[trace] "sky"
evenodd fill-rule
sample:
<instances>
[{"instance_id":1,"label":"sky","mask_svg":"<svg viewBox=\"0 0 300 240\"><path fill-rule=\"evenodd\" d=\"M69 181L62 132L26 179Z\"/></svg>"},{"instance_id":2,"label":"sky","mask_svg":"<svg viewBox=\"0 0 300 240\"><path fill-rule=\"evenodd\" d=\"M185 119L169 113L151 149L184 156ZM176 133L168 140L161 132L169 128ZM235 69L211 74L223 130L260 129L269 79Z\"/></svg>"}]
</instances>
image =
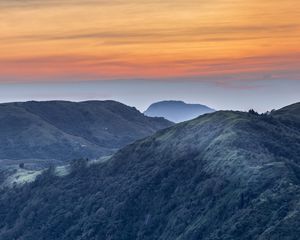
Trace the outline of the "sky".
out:
<instances>
[{"instance_id":1,"label":"sky","mask_svg":"<svg viewBox=\"0 0 300 240\"><path fill-rule=\"evenodd\" d=\"M167 99L178 99L190 102L208 103L219 109L247 109L250 105L262 111L272 108L276 108L300 100L300 11L300 4L299 0L137 0L21 0L0 0L0 101L27 100L67 99L71 100L108 99L122 100L141 109L152 101Z\"/></svg>"}]
</instances>

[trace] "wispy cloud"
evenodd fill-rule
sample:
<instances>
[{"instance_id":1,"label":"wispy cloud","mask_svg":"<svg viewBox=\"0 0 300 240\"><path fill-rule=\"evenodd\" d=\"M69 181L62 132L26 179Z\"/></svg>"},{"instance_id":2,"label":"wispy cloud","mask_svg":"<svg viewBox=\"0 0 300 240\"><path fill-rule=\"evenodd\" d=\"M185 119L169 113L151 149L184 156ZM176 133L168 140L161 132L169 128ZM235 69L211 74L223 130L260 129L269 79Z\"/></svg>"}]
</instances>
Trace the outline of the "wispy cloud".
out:
<instances>
[{"instance_id":1,"label":"wispy cloud","mask_svg":"<svg viewBox=\"0 0 300 240\"><path fill-rule=\"evenodd\" d=\"M22 8L27 7L25 8L42 7L47 7L52 6L54 7L66 5L66 6L71 5L86 5L93 4L91 5L99 4L103 5L108 4L110 5L115 4L120 4L124 1L116 0L87 0L83 1L79 0L42 0L44 1L36 0L0 0L0 6L3 8Z\"/></svg>"},{"instance_id":2,"label":"wispy cloud","mask_svg":"<svg viewBox=\"0 0 300 240\"><path fill-rule=\"evenodd\" d=\"M286 0L285 5L280 1L250 1L236 0L214 1L200 0L196 1L176 0L156 1L136 0L131 1L121 0L89 0L85 1L75 0L47 0L43 1L33 0L0 0L0 25L1 29L0 44L0 76L30 77L40 79L56 76L80 76L79 78L147 78L155 79L173 77L194 77L198 79L213 79L227 81L234 79L277 79L281 78L292 79L299 79L300 29L300 4L298 0Z\"/></svg>"},{"instance_id":3,"label":"wispy cloud","mask_svg":"<svg viewBox=\"0 0 300 240\"><path fill-rule=\"evenodd\" d=\"M114 43L131 43L164 42L172 41L172 39L179 41L186 41L188 37L192 39L187 41L204 41L202 42L211 41L213 42L218 41L224 41L249 40L265 38L271 38L276 33L283 33L300 30L300 24L288 24L290 25L259 26L255 25L241 26L233 26L231 25L219 27L212 26L208 27L178 28L152 29L136 29L124 31L121 29L106 31L96 31L92 29L83 33L73 32L64 32L63 34L52 32L54 33L34 34L28 34L13 36L0 37L0 41L28 41L30 42L66 40L98 39L110 40ZM240 36L236 36L236 34L244 34L247 33L251 35ZM263 35L258 35L258 33L263 33Z\"/></svg>"}]
</instances>

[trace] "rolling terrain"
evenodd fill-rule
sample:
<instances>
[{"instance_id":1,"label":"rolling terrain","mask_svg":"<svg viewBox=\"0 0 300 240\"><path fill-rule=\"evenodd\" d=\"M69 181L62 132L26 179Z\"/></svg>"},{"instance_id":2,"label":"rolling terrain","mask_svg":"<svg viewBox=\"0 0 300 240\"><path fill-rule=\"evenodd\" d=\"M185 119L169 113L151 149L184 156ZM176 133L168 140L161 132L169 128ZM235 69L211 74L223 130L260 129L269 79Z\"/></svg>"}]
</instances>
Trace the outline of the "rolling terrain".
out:
<instances>
[{"instance_id":1,"label":"rolling terrain","mask_svg":"<svg viewBox=\"0 0 300 240\"><path fill-rule=\"evenodd\" d=\"M0 104L0 160L9 162L10 160L35 161L46 160L54 163L80 157L96 158L114 153L118 149L130 143L155 133L157 130L171 126L172 123L161 118L154 118L146 117L134 108L125 105L114 101L90 101L77 103L64 101L33 102L27 102Z\"/></svg>"},{"instance_id":2,"label":"rolling terrain","mask_svg":"<svg viewBox=\"0 0 300 240\"><path fill-rule=\"evenodd\" d=\"M152 136L138 141L120 150L106 162L88 167L85 161L79 161L72 165L70 174L62 177L57 176L51 168L37 178L35 182L22 187L2 191L0 195L0 240L20 239L41 240L45 239L84 240L106 239L111 240L175 240L238 240L243 239L252 240L297 240L300 235L300 127L299 122L300 102L269 114L258 114L253 111L248 112L221 111L205 115L160 131Z\"/></svg>"}]
</instances>

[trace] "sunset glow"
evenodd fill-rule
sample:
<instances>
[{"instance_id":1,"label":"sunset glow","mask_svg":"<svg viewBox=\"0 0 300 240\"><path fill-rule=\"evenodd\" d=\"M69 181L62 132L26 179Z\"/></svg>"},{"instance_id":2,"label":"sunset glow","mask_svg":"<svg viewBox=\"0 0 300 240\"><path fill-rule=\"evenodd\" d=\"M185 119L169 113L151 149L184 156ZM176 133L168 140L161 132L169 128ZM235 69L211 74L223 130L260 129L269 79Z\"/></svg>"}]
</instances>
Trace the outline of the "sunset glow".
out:
<instances>
[{"instance_id":1,"label":"sunset glow","mask_svg":"<svg viewBox=\"0 0 300 240\"><path fill-rule=\"evenodd\" d=\"M78 79L83 80L147 78L155 79L181 77L192 77L196 79L252 79L287 79L300 80L300 0L268 0L264 1L252 0L194 0L190 1L182 0L149 1L143 0L93 0L81 1L77 0L45 1L29 0L25 1L9 0L1 0L0 5L0 69L1 81L18 81L52 79Z\"/></svg>"}]
</instances>

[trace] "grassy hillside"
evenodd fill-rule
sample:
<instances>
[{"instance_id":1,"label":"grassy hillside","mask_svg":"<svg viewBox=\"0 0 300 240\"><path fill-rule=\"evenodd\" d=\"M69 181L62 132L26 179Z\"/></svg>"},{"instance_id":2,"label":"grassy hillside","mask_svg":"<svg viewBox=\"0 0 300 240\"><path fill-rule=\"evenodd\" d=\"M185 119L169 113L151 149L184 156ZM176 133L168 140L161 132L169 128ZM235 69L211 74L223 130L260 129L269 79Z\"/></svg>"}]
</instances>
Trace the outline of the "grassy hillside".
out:
<instances>
[{"instance_id":1,"label":"grassy hillside","mask_svg":"<svg viewBox=\"0 0 300 240\"><path fill-rule=\"evenodd\" d=\"M123 148L107 162L88 168L84 162L73 166L71 174L63 177L56 177L50 170L38 178L36 182L20 188L4 191L0 195L0 239L68 239L146 240L199 240L281 239L297 240L300 235L300 130L299 125L300 103L266 115L260 115L253 113L222 111L206 115L161 131L154 135Z\"/></svg>"},{"instance_id":2,"label":"grassy hillside","mask_svg":"<svg viewBox=\"0 0 300 240\"><path fill-rule=\"evenodd\" d=\"M138 139L143 138L152 134L158 130L172 125L172 123L160 118L150 118L145 116L135 109L114 101L93 101L76 103L63 101L53 101L49 102L32 102L18 103L0 104L0 158L9 160L14 159L40 159L69 160L73 158L84 157L94 158L113 153L118 149Z\"/></svg>"}]
</instances>

